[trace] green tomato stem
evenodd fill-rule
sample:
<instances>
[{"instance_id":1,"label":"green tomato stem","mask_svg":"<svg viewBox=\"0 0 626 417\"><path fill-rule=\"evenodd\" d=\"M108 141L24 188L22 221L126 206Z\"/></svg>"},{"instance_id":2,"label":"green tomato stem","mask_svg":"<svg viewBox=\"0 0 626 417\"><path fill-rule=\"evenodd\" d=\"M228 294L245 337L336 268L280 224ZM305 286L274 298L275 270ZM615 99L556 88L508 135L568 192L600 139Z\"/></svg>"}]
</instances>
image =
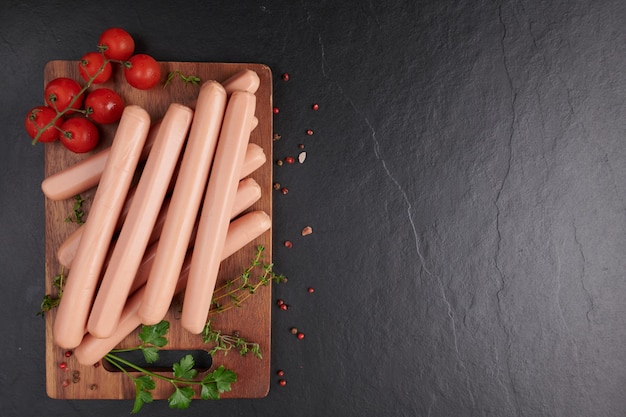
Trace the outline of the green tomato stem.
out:
<instances>
[{"instance_id":1,"label":"green tomato stem","mask_svg":"<svg viewBox=\"0 0 626 417\"><path fill-rule=\"evenodd\" d=\"M93 82L97 77L104 69L109 62L112 61L105 57L102 66L93 74L95 75L90 76L85 85L79 92L78 94L74 96L68 105L63 111L59 111L56 107L56 102L54 108L56 112L55 117L42 128L38 128L36 136L33 139L31 143L34 145L38 143L39 139L45 130L52 126L56 126L56 122L66 114L70 111L78 111L72 108L78 99L80 97L84 94L93 83ZM56 128L63 132L60 128Z\"/></svg>"}]
</instances>

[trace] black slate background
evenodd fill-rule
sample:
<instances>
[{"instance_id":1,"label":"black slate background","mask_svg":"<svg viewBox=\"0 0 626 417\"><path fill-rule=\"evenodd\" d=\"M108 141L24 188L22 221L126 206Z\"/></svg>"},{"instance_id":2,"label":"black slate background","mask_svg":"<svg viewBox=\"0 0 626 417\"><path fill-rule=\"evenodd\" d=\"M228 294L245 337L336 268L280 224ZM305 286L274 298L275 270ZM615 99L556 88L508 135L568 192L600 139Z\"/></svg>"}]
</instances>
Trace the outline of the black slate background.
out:
<instances>
[{"instance_id":1,"label":"black slate background","mask_svg":"<svg viewBox=\"0 0 626 417\"><path fill-rule=\"evenodd\" d=\"M275 73L276 130L283 138L275 143L275 157L297 156L299 143L306 144L306 162L274 168L275 179L290 190L274 196L274 262L290 281L274 289L292 307L286 312L274 310L272 368L286 370L287 387L279 387L275 376L267 399L196 402L185 413L168 410L165 401L147 405L143 415L300 416L532 416L609 417L626 415L626 282L625 278L626 94L626 3L619 1L383 1L151 2L6 1L0 7L0 116L4 134L0 143L1 248L0 313L3 338L0 407L3 416L127 416L131 401L57 401L45 395L43 320L34 316L44 292L43 196L39 188L43 173L43 146L31 147L21 125L27 109L41 102L43 66L52 59L76 59L93 48L101 30L120 25L137 37L138 48L161 60L263 62ZM294 325L307 334L301 342L288 333ZM314 234L301 238L300 229L312 225ZM287 238L295 244L290 250L281 245ZM291 74L288 83L279 79L283 71Z\"/></svg>"}]
</instances>

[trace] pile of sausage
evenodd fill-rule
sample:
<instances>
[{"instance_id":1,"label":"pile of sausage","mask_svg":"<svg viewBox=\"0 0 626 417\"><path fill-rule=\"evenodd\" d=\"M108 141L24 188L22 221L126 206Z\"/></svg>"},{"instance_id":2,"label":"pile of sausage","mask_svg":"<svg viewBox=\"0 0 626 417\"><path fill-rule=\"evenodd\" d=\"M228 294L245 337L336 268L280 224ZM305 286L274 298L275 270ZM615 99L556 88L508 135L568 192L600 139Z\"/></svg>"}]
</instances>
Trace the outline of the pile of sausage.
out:
<instances>
[{"instance_id":1,"label":"pile of sausage","mask_svg":"<svg viewBox=\"0 0 626 417\"><path fill-rule=\"evenodd\" d=\"M161 121L153 124L147 112L139 106L130 105L125 108L111 147L43 180L42 189L47 197L55 200L64 199L97 185L87 220L59 248L58 257L61 264L70 269L53 326L54 344L66 349L74 349L79 363L94 364L141 324L156 324L164 318L176 293L184 290L181 326L195 335L204 329L221 261L272 227L270 217L264 211L253 211L237 217L261 197L261 188L252 178L245 178L264 163L266 158L262 148L249 142L250 134L259 121L254 117L259 77L254 71L246 70L221 83L207 80L201 87L194 110L181 104L172 103ZM131 186L139 162L145 159L145 164L136 187Z\"/></svg>"}]
</instances>

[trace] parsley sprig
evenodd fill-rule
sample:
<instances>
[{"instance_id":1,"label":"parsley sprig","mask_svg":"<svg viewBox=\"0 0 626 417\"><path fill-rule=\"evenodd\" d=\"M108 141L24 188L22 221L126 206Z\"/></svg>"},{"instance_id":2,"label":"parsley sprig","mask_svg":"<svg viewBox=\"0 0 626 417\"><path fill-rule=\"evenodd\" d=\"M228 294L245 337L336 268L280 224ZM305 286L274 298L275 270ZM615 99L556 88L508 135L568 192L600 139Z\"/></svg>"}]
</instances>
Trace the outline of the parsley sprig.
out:
<instances>
[{"instance_id":1,"label":"parsley sprig","mask_svg":"<svg viewBox=\"0 0 626 417\"><path fill-rule=\"evenodd\" d=\"M232 371L221 366L200 380L196 380L198 371L194 369L195 363L193 357L189 354L181 358L179 362L173 364L171 377L149 371L120 357L117 353L137 350L141 351L147 363L153 363L158 360L158 350L167 344L166 335L169 329L169 322L163 321L153 326L142 326L139 337L142 343L136 347L111 351L103 358L108 362L119 369L131 379L135 387L136 393L132 413L138 413L145 404L153 402L152 392L156 387L156 379L167 381L172 385L174 390L168 399L169 408L184 409L188 408L195 394L193 386L200 386L200 398L204 400L215 400L220 398L220 394L231 390L231 384L237 381L237 375ZM128 372L127 367L142 374L138 376L134 376Z\"/></svg>"}]
</instances>

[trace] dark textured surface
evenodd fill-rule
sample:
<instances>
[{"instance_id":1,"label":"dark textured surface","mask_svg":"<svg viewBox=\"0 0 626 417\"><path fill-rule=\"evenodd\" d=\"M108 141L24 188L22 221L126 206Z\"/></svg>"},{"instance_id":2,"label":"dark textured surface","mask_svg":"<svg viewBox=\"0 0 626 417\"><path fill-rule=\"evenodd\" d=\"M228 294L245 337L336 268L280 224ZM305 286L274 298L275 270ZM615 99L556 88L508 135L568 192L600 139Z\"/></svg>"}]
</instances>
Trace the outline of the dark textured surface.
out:
<instances>
[{"instance_id":1,"label":"dark textured surface","mask_svg":"<svg viewBox=\"0 0 626 417\"><path fill-rule=\"evenodd\" d=\"M349 2L104 2L88 6L81 2L5 2L0 12L1 121L4 131L0 161L2 207L0 304L4 369L0 374L0 407L3 415L98 416L127 415L131 401L54 401L45 397L43 365L44 340L43 321L34 316L43 293L43 196L38 188L43 174L42 146L31 147L21 127L25 111L41 101L43 66L51 59L74 59L94 48L98 34L108 26L123 26L137 37L139 48L161 60L263 62L275 73L276 130L284 137L274 145L276 157L297 156L299 143L306 144L306 162L275 168L275 179L289 189L289 195L275 194L275 267L291 279L274 292L292 306L286 313L275 309L272 364L286 371L287 387L279 387L275 377L267 399L196 402L184 413L171 412L163 401L145 407L144 415L303 416L626 416L626 289L625 271L626 102L626 4L621 1L463 1ZM288 331L295 325L307 334L298 342ZM314 234L301 238L300 229L311 224ZM291 250L280 245L286 239L294 241ZM282 72L291 74L288 83L279 79ZM309 107L318 101L318 113Z\"/></svg>"}]
</instances>

